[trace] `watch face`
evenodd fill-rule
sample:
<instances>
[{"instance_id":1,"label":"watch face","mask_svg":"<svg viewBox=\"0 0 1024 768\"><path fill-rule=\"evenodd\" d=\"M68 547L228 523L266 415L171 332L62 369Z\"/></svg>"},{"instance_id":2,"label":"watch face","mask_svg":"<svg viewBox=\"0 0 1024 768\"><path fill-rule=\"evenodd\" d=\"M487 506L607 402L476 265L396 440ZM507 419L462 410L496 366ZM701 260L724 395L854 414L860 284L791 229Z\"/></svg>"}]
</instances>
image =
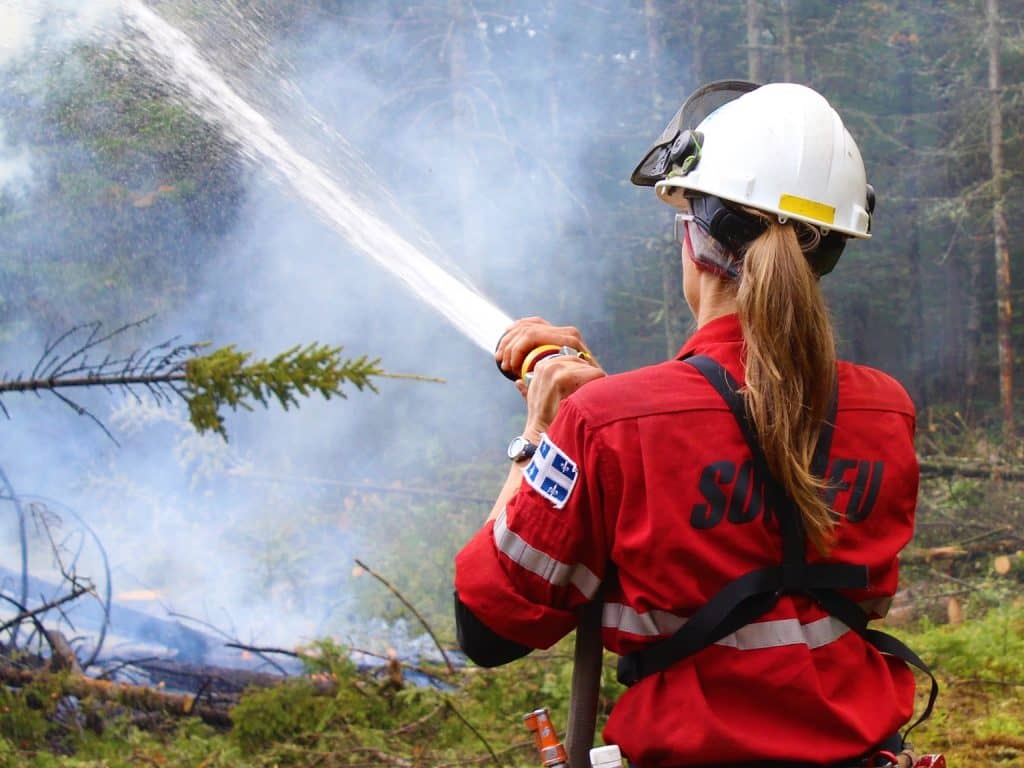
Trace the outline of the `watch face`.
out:
<instances>
[{"instance_id":1,"label":"watch face","mask_svg":"<svg viewBox=\"0 0 1024 768\"><path fill-rule=\"evenodd\" d=\"M537 447L521 436L517 436L510 441L507 450L507 455L510 460L515 461L519 461L531 457Z\"/></svg>"},{"instance_id":2,"label":"watch face","mask_svg":"<svg viewBox=\"0 0 1024 768\"><path fill-rule=\"evenodd\" d=\"M526 442L522 436L517 436L511 440L507 448L507 455L510 460L514 460L519 457L520 453L521 453Z\"/></svg>"}]
</instances>

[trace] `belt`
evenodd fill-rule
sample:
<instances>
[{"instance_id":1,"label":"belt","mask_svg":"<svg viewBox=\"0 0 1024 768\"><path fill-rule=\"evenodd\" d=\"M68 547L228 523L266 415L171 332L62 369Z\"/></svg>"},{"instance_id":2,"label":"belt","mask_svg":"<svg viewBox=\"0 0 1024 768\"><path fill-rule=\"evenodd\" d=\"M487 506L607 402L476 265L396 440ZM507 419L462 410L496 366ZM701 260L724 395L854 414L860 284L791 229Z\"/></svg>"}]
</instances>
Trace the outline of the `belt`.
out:
<instances>
[{"instance_id":1,"label":"belt","mask_svg":"<svg viewBox=\"0 0 1024 768\"><path fill-rule=\"evenodd\" d=\"M897 755L903 748L903 740L898 732L868 751L862 756L828 764L817 762L785 761L754 761L739 763L705 763L680 766L675 768L864 768L872 764L869 758L881 752L889 752ZM632 763L629 763L630 768L642 768Z\"/></svg>"}]
</instances>

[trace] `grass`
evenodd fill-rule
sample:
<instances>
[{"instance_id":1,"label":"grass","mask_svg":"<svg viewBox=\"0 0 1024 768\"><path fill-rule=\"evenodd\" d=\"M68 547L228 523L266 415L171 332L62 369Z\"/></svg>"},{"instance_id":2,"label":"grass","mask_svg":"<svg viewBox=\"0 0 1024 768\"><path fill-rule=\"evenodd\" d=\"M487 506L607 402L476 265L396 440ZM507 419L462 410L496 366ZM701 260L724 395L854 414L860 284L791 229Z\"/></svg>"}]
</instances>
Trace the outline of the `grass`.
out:
<instances>
[{"instance_id":1,"label":"grass","mask_svg":"<svg viewBox=\"0 0 1024 768\"><path fill-rule=\"evenodd\" d=\"M951 765L1024 766L1024 602L1018 600L989 611L984 617L955 625L932 626L926 623L916 631L899 633L935 670L942 688L934 716L915 732L913 741L927 751L944 752ZM921 681L918 707L923 706L928 682Z\"/></svg>"},{"instance_id":2,"label":"grass","mask_svg":"<svg viewBox=\"0 0 1024 768\"><path fill-rule=\"evenodd\" d=\"M551 652L535 655L500 670L461 669L450 691L397 687L388 678L359 674L337 646L322 645L312 670L338 681L334 696L318 695L308 682L298 681L275 689L250 692L233 712L235 728L221 733L196 721L156 719L144 730L131 722L131 713L82 700L71 714L55 693L51 682L16 693L0 689L0 768L133 768L152 765L161 768L264 768L292 766L455 766L494 764L493 752L503 766L538 766L521 714L540 705L550 705L556 726L564 727L571 668L571 650L567 640ZM924 625L898 634L933 666L943 688L933 718L915 732L913 741L921 752L943 752L951 765L1024 766L1024 600L994 608L982 617L956 625ZM609 657L601 711L619 694ZM921 679L919 707L923 705L928 683Z\"/></svg>"}]
</instances>

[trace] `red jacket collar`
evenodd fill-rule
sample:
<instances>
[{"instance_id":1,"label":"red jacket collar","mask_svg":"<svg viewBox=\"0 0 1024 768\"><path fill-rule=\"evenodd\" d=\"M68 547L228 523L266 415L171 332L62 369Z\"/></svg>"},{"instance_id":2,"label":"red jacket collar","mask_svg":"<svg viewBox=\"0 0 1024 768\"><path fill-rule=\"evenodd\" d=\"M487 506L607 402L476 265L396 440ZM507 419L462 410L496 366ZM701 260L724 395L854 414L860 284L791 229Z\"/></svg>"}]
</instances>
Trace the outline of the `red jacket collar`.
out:
<instances>
[{"instance_id":1,"label":"red jacket collar","mask_svg":"<svg viewBox=\"0 0 1024 768\"><path fill-rule=\"evenodd\" d=\"M696 331L684 344L676 359L680 359L707 351L709 347L724 343L734 343L743 341L742 329L737 314L729 314L710 321Z\"/></svg>"}]
</instances>

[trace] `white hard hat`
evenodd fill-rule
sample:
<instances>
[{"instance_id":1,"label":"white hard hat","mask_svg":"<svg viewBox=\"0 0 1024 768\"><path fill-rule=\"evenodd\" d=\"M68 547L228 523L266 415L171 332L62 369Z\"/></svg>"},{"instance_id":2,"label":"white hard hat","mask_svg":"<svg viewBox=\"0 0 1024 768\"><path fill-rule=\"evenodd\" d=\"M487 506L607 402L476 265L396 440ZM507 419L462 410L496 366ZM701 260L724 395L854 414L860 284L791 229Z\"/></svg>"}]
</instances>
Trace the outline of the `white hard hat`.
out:
<instances>
[{"instance_id":1,"label":"white hard hat","mask_svg":"<svg viewBox=\"0 0 1024 768\"><path fill-rule=\"evenodd\" d=\"M701 117L695 130L684 124L692 96L633 174L633 182L655 186L658 197L672 204L678 189L703 194L816 226L824 231L868 239L874 194L867 182L861 153L839 116L822 95L807 87L789 82L759 86L733 82L723 89L721 84L711 84L697 92L706 103L709 93L719 93L714 110Z\"/></svg>"}]
</instances>

